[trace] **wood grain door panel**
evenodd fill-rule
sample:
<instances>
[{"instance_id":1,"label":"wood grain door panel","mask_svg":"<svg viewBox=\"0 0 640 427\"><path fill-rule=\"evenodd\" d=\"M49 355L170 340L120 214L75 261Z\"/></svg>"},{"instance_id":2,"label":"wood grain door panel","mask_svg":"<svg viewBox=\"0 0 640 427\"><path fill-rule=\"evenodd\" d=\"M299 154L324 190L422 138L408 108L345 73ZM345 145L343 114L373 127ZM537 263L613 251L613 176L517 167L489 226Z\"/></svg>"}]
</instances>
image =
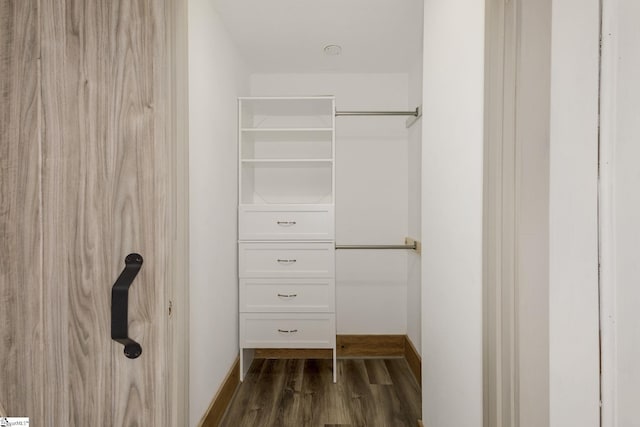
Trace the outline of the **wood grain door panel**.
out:
<instances>
[{"instance_id":1,"label":"wood grain door panel","mask_svg":"<svg viewBox=\"0 0 640 427\"><path fill-rule=\"evenodd\" d=\"M0 405L8 415L30 416L34 426L164 426L170 420L167 291L172 272L174 172L169 124L170 99L167 39L168 17L165 0L0 0L1 91L2 191L1 219L2 283L0 304L12 309L2 311L0 365ZM111 287L123 268L125 256L133 251L142 254L145 261L129 292L129 334L144 348L140 359L126 359L122 346L110 339Z\"/></svg>"},{"instance_id":2,"label":"wood grain door panel","mask_svg":"<svg viewBox=\"0 0 640 427\"><path fill-rule=\"evenodd\" d=\"M19 414L31 414L39 420L42 416L43 390L39 382L43 372L44 357L42 351L43 338L42 323L43 301L38 297L42 291L42 220L39 116L39 96L40 92L38 18L38 0L2 1L0 3L0 412Z\"/></svg>"}]
</instances>

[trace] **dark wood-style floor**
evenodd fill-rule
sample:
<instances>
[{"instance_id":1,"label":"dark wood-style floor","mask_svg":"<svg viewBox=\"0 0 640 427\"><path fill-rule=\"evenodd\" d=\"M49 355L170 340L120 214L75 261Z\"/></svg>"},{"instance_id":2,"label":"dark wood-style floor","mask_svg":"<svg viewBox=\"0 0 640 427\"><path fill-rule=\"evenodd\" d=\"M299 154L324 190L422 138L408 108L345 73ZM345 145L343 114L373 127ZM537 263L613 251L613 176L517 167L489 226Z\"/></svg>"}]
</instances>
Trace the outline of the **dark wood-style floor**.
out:
<instances>
[{"instance_id":1,"label":"dark wood-style floor","mask_svg":"<svg viewBox=\"0 0 640 427\"><path fill-rule=\"evenodd\" d=\"M421 390L405 359L338 359L338 383L332 383L332 361L324 359L256 359L244 381L237 391L220 426L227 427L415 427L421 416Z\"/></svg>"}]
</instances>

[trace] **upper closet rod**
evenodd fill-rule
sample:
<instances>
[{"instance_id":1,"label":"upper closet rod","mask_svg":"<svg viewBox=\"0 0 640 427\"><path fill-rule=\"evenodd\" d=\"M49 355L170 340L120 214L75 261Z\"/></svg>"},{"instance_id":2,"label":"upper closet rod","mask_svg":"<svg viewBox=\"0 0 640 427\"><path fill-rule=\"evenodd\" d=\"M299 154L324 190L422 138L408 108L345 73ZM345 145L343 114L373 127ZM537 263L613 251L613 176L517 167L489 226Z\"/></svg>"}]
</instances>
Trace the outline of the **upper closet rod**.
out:
<instances>
[{"instance_id":1,"label":"upper closet rod","mask_svg":"<svg viewBox=\"0 0 640 427\"><path fill-rule=\"evenodd\" d=\"M411 116L406 121L406 127L408 128L412 126L422 115L422 106L418 106L415 110L411 111L335 111L335 116Z\"/></svg>"},{"instance_id":2,"label":"upper closet rod","mask_svg":"<svg viewBox=\"0 0 640 427\"><path fill-rule=\"evenodd\" d=\"M421 113L420 111L420 107L418 107L412 111L335 111L335 116L410 116L419 117Z\"/></svg>"}]
</instances>

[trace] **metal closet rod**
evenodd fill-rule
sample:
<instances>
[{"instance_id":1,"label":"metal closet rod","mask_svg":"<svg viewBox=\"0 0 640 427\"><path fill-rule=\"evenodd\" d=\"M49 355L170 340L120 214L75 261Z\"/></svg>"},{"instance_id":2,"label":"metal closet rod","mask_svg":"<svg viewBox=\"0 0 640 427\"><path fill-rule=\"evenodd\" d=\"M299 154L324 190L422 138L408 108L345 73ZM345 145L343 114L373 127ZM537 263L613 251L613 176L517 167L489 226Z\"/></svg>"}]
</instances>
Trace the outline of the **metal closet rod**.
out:
<instances>
[{"instance_id":1,"label":"metal closet rod","mask_svg":"<svg viewBox=\"0 0 640 427\"><path fill-rule=\"evenodd\" d=\"M385 250L390 249L406 249L417 250L417 243L413 241L413 244L397 245L335 245L335 250L342 249L381 249Z\"/></svg>"},{"instance_id":2,"label":"metal closet rod","mask_svg":"<svg viewBox=\"0 0 640 427\"><path fill-rule=\"evenodd\" d=\"M420 117L420 107L418 107L412 111L336 111L334 116L409 116Z\"/></svg>"}]
</instances>

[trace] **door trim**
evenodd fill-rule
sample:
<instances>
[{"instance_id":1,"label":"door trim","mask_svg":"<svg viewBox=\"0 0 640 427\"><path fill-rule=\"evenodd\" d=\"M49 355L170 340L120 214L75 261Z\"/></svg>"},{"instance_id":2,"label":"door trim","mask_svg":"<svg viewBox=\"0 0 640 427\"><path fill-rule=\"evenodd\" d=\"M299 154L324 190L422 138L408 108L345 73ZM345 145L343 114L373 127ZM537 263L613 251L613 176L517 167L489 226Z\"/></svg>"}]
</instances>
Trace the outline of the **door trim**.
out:
<instances>
[{"instance_id":1,"label":"door trim","mask_svg":"<svg viewBox=\"0 0 640 427\"><path fill-rule=\"evenodd\" d=\"M483 320L484 422L484 426L517 426L518 399L517 390L517 336L516 295L517 289L515 263L516 241L516 169L515 154L516 148L515 127L517 41L517 1L490 1L486 2L485 89L484 215L483 262Z\"/></svg>"},{"instance_id":2,"label":"door trim","mask_svg":"<svg viewBox=\"0 0 640 427\"><path fill-rule=\"evenodd\" d=\"M615 134L614 126L616 113L615 106L616 97L615 93L616 83L617 10L614 1L602 0L601 18L600 85L599 90L600 102L599 151L598 225L599 255L600 269L599 273L600 337L600 398L601 404L600 423L601 427L612 427L617 425L616 412L616 391L617 377L615 320L616 316L615 300L616 296L614 266L615 262L613 199L613 170Z\"/></svg>"},{"instance_id":3,"label":"door trim","mask_svg":"<svg viewBox=\"0 0 640 427\"><path fill-rule=\"evenodd\" d=\"M168 290L167 317L169 336L169 350L172 355L170 372L171 384L170 394L172 420L170 425L177 426L186 425L189 415L189 203L188 124L188 0L172 0L168 8L171 14L167 17L169 30L171 35L167 43L168 53L171 63L170 78L168 82L172 101L169 106L169 134L174 140L174 161L173 182L176 187L173 192L174 198L175 220L173 241L173 280Z\"/></svg>"}]
</instances>

